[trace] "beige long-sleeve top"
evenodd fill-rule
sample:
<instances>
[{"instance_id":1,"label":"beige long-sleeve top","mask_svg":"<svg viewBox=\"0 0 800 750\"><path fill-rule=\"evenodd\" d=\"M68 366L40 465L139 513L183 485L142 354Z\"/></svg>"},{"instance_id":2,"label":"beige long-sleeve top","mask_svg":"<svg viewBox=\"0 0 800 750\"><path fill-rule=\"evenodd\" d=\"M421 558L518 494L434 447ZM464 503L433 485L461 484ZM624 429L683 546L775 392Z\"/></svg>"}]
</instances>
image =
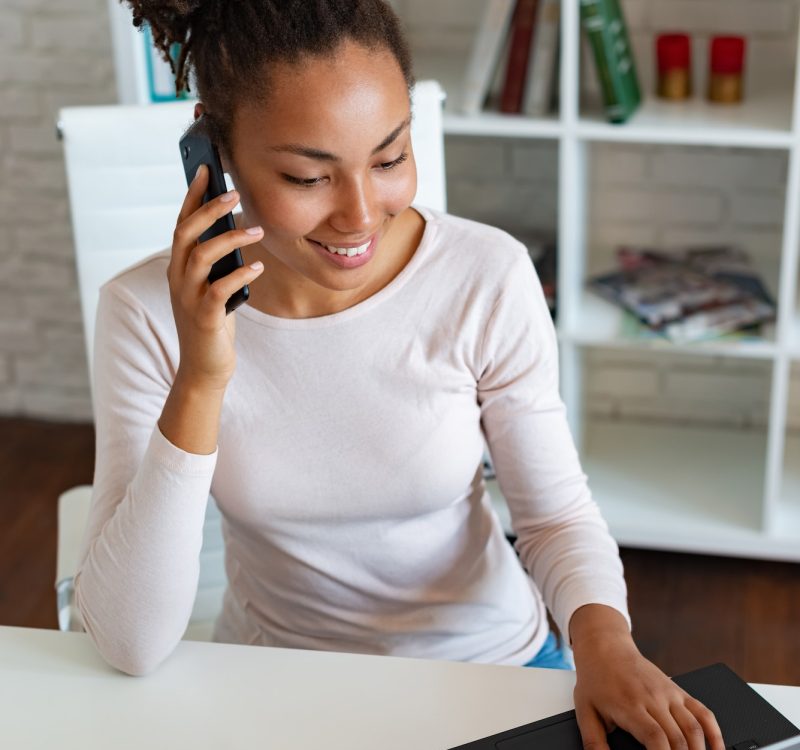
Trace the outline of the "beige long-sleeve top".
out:
<instances>
[{"instance_id":1,"label":"beige long-sleeve top","mask_svg":"<svg viewBox=\"0 0 800 750\"><path fill-rule=\"evenodd\" d=\"M95 338L94 389L97 448L92 509L76 584L76 597L86 628L103 656L116 667L136 675L152 670L172 651L186 628L196 591L204 512L210 491L222 511L229 585L214 636L220 641L508 664L527 663L541 647L548 631L544 601L564 633L574 610L587 603L609 604L627 616L625 586L618 550L592 498L569 431L559 393L556 338L539 282L524 246L500 229L415 205L427 221L421 243L407 266L380 292L343 312L311 319L282 319L244 306L237 311L237 368L225 396L217 452L195 456L173 446L156 426L177 369L179 350L165 275L168 251L152 256L108 282L101 290ZM518 560L493 511L481 475L484 434L518 535Z\"/></svg>"}]
</instances>

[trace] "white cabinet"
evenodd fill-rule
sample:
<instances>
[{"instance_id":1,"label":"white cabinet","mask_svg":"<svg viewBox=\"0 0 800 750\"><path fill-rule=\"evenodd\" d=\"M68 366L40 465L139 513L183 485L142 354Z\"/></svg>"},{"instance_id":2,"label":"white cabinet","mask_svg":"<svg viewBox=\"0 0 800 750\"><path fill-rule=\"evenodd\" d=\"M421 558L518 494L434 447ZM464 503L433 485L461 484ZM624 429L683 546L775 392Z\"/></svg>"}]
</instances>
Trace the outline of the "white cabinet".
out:
<instances>
[{"instance_id":1,"label":"white cabinet","mask_svg":"<svg viewBox=\"0 0 800 750\"><path fill-rule=\"evenodd\" d=\"M743 104L731 106L710 105L699 94L688 103L666 103L652 97L651 54L654 33L633 33L645 102L629 124L606 124L597 108L585 103L581 78L590 68L582 58L578 1L562 3L560 112L542 120L491 112L469 117L454 112L468 49L461 57L449 50L416 49L417 73L420 78L438 78L448 92L450 108L445 115L445 133L450 136L472 136L476 145L486 138L544 139L558 142L558 329L562 363L562 393L592 491L619 542L631 546L800 561L800 298L798 288L798 251L800 207L800 97L797 84L797 10L794 1L748 0L764 17L764 35L752 45L748 60L755 66L773 64L766 50L777 37L766 24L779 25L789 18L793 27L779 40L789 52L784 68L750 81ZM605 261L609 249L594 231L592 212L597 209L599 186L591 181L594 159L611 144L630 153L660 151L685 164L732 149L740 164L771 159L781 187L768 195L779 226L769 247L754 259L778 302L778 319L758 340L713 342L678 347L625 334L617 309L585 291L586 276ZM751 406L727 425L701 419L705 404L697 403L697 419L673 420L695 368L702 368L706 380L718 371L720 383L734 383ZM627 16L659 15L665 20L684 9L691 34L692 13L710 16L719 8L720 32L750 34L753 16L740 0L728 15L721 2L683 3L673 0L622 0ZM590 376L594 360L613 353L621 361L615 368L632 388L624 419L599 405ZM670 382L639 416L630 408L650 376ZM720 185L727 213L749 209L761 198L754 190L752 203L727 200ZM401 14L421 15L419 0L404 0L397 3ZM509 518L495 482L489 485L504 524ZM625 358L638 360L626 370ZM677 376L669 367L684 368Z\"/></svg>"}]
</instances>

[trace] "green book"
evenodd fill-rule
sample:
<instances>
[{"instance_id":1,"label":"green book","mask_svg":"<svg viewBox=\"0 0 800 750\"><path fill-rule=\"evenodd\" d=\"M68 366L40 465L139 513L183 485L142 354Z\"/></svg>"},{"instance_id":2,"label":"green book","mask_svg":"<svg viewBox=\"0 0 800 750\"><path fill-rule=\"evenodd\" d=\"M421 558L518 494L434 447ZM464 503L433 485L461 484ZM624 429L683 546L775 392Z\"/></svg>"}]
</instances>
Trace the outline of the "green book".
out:
<instances>
[{"instance_id":1,"label":"green book","mask_svg":"<svg viewBox=\"0 0 800 750\"><path fill-rule=\"evenodd\" d=\"M618 0L580 0L581 21L594 55L607 119L613 123L621 123L626 121L638 107L641 98L635 63L623 14Z\"/></svg>"}]
</instances>

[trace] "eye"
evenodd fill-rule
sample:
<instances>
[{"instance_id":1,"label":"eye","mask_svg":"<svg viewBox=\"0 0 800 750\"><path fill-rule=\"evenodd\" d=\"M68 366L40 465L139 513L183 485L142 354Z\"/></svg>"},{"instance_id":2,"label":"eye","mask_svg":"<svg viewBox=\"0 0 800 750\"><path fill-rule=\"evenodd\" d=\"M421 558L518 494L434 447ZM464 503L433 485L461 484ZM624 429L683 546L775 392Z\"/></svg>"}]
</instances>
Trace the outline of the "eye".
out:
<instances>
[{"instance_id":1,"label":"eye","mask_svg":"<svg viewBox=\"0 0 800 750\"><path fill-rule=\"evenodd\" d=\"M323 182L324 178L311 178L307 179L299 178L286 174L281 175L286 181L304 188L313 187ZM405 151L397 159L379 165L380 169L384 171L390 171L407 160L409 152Z\"/></svg>"},{"instance_id":2,"label":"eye","mask_svg":"<svg viewBox=\"0 0 800 750\"><path fill-rule=\"evenodd\" d=\"M314 178L306 179L298 178L291 176L287 174L282 174L282 177L287 181L293 184L303 187L312 187L323 180L325 178Z\"/></svg>"},{"instance_id":3,"label":"eye","mask_svg":"<svg viewBox=\"0 0 800 750\"><path fill-rule=\"evenodd\" d=\"M403 152L398 158L393 161L381 164L381 168L387 171L403 163L408 157L408 152Z\"/></svg>"}]
</instances>

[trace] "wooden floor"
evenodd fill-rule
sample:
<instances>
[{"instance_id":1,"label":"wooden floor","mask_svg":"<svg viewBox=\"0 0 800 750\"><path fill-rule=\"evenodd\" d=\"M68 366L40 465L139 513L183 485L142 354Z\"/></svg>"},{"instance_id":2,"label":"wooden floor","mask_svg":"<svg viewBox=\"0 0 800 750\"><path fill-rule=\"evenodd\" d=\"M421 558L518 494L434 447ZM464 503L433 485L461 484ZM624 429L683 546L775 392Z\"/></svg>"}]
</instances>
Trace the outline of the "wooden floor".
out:
<instances>
[{"instance_id":1,"label":"wooden floor","mask_svg":"<svg viewBox=\"0 0 800 750\"><path fill-rule=\"evenodd\" d=\"M629 587L629 601L636 641L643 653L669 674L678 674L715 661L724 661L748 681L800 685L800 565L624 549L622 555ZM57 424L21 419L0 419L0 558L0 625L56 628L53 586L57 529L56 500L60 492L77 484L92 482L94 432L91 425Z\"/></svg>"}]
</instances>

